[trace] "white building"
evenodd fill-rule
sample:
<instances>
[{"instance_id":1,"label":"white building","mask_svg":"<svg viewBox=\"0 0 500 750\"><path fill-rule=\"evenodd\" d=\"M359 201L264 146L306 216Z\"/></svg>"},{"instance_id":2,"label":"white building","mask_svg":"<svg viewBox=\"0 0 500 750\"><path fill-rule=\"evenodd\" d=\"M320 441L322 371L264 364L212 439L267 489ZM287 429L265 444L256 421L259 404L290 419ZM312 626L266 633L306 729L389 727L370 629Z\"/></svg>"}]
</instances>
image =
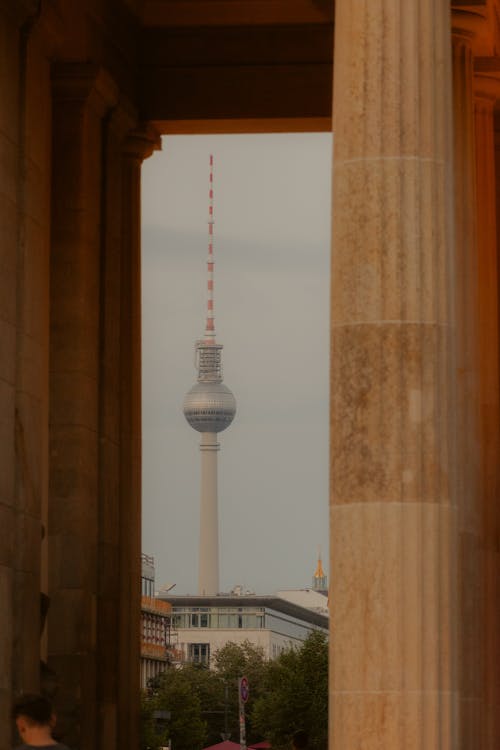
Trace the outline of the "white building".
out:
<instances>
[{"instance_id":1,"label":"white building","mask_svg":"<svg viewBox=\"0 0 500 750\"><path fill-rule=\"evenodd\" d=\"M230 642L241 644L247 641L262 648L266 658L275 658L284 650L301 644L312 631L319 630L328 636L328 616L278 596L265 596L253 595L183 596L163 596L172 606L173 625L177 638L176 649L181 652L183 661L210 664L215 652Z\"/></svg>"},{"instance_id":2,"label":"white building","mask_svg":"<svg viewBox=\"0 0 500 750\"><path fill-rule=\"evenodd\" d=\"M281 590L277 592L277 596L293 603L307 609L315 611L328 617L329 613L328 608L328 599L326 595L318 591L311 588L306 589L299 589Z\"/></svg>"}]
</instances>

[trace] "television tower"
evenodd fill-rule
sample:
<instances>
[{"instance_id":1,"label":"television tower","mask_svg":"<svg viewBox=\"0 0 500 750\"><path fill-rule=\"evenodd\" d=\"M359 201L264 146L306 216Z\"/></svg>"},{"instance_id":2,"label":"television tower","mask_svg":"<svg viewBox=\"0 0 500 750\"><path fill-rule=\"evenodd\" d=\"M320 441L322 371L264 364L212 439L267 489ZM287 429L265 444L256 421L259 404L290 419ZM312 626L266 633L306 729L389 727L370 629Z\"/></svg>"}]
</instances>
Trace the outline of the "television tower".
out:
<instances>
[{"instance_id":1,"label":"television tower","mask_svg":"<svg viewBox=\"0 0 500 750\"><path fill-rule=\"evenodd\" d=\"M198 373L197 382L186 394L183 405L183 412L189 424L201 434L200 448L201 456L200 529L198 591L199 595L216 595L219 591L218 505L217 498L217 452L220 448L216 434L227 428L232 422L236 412L236 401L230 389L223 384L222 361L222 344L216 344L214 318L214 285L213 281L214 261L213 238L214 234L213 189L213 155L210 156L208 239L207 282L207 311L204 337L195 343L196 365Z\"/></svg>"}]
</instances>

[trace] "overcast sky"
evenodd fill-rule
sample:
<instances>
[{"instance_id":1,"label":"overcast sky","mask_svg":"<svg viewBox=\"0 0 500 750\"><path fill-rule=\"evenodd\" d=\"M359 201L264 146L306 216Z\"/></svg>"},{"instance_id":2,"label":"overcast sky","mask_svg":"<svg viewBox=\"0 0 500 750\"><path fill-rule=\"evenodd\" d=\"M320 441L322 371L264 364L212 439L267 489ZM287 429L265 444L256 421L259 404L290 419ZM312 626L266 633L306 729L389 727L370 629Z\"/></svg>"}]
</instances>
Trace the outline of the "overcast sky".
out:
<instances>
[{"instance_id":1,"label":"overcast sky","mask_svg":"<svg viewBox=\"0 0 500 750\"><path fill-rule=\"evenodd\" d=\"M218 343L223 343L224 381L237 398L237 414L232 425L219 436L219 522L221 590L228 591L237 583L260 593L310 586L320 545L325 564L328 558L328 325L331 154L332 134L311 134L208 136L169 136L163 139L163 149L143 164L143 551L155 557L157 587L176 583L175 593L196 593L199 522L200 436L187 424L181 410L184 395L195 382L194 341L203 335L205 317L209 154L214 154L215 231L215 323Z\"/></svg>"}]
</instances>

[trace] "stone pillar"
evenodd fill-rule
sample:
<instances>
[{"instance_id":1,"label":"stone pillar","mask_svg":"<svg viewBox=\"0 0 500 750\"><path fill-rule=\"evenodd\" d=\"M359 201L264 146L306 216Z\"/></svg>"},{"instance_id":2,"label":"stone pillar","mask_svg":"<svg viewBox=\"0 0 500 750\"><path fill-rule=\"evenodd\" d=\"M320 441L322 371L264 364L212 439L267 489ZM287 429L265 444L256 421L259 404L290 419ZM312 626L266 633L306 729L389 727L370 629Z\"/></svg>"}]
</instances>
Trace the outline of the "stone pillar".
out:
<instances>
[{"instance_id":1,"label":"stone pillar","mask_svg":"<svg viewBox=\"0 0 500 750\"><path fill-rule=\"evenodd\" d=\"M121 370L120 413L121 446L119 467L120 485L119 550L119 584L120 594L119 617L118 712L120 719L118 723L118 747L137 746L139 739L140 705L138 700L140 684L141 548L141 257L140 249L141 229L141 163L155 150L161 148L160 136L150 126L133 130L128 136L123 147L122 208L121 229L122 285L120 325L120 366Z\"/></svg>"},{"instance_id":2,"label":"stone pillar","mask_svg":"<svg viewBox=\"0 0 500 750\"><path fill-rule=\"evenodd\" d=\"M380 0L363 4L337 0L335 23L333 231L332 268L331 453L331 749L440 750L456 748L456 630L455 578L456 530L454 442L454 356L451 338L454 275L452 251L453 222L450 13L448 0Z\"/></svg>"},{"instance_id":3,"label":"stone pillar","mask_svg":"<svg viewBox=\"0 0 500 750\"><path fill-rule=\"evenodd\" d=\"M136 120L133 112L128 113L120 103L103 119L102 136L101 222L100 301L99 421L98 474L98 600L96 656L98 667L97 701L98 711L98 735L103 747L118 747L119 713L117 709L117 698L120 682L128 681L134 658L132 644L130 648L130 664L125 672L120 668L120 637L110 637L111 633L119 633L124 626L120 611L120 531L122 488L120 478L120 460L122 447L121 426L121 390L122 374L121 351L121 326L122 308L129 304L124 294L122 277L126 271L127 257L122 250L122 224L124 212L132 210L124 203L122 186L124 177L123 150L127 133L131 130Z\"/></svg>"},{"instance_id":4,"label":"stone pillar","mask_svg":"<svg viewBox=\"0 0 500 750\"><path fill-rule=\"evenodd\" d=\"M115 638L117 634L100 632L100 531L106 498L101 496L101 467L100 432L102 428L102 352L103 245L105 194L104 119L118 97L111 80L94 66L74 64L55 68L53 76L53 178L52 201L50 395L49 588L51 600L49 619L49 664L58 676L57 710L65 740L71 747L98 748L99 665L97 660L99 637Z\"/></svg>"},{"instance_id":5,"label":"stone pillar","mask_svg":"<svg viewBox=\"0 0 500 750\"><path fill-rule=\"evenodd\" d=\"M453 16L453 80L455 203L457 372L457 493L459 534L458 579L460 636L458 653L460 702L460 749L465 750L477 750L482 716L482 684L481 613L483 607L481 583L481 525L478 388L478 313L476 218L476 185L475 162L472 34L461 27L464 18L459 12Z\"/></svg>"},{"instance_id":6,"label":"stone pillar","mask_svg":"<svg viewBox=\"0 0 500 750\"><path fill-rule=\"evenodd\" d=\"M32 44L37 22L37 3L26 1L11 3L0 0L0 45L2 52L0 71L0 251L1 258L0 321L1 358L0 373L0 529L0 704L0 749L12 748L11 725L9 715L12 696L21 691L34 691L40 688L40 601L42 509L46 495L47 425L48 267L49 212L48 193L49 158L46 148L50 125L50 113L44 105L49 93L48 63L39 44ZM37 114L36 129L31 121L36 100Z\"/></svg>"},{"instance_id":7,"label":"stone pillar","mask_svg":"<svg viewBox=\"0 0 500 750\"><path fill-rule=\"evenodd\" d=\"M483 611L481 639L484 651L483 682L484 712L480 726L482 746L487 750L498 748L500 740L499 704L500 688L499 581L499 468L499 399L498 260L496 206L495 142L494 129L494 109L500 94L500 80L490 76L475 75L475 108L476 162L477 184L477 227L478 247L477 264L478 286L479 401L480 411L481 508L482 514L483 585L482 589Z\"/></svg>"},{"instance_id":8,"label":"stone pillar","mask_svg":"<svg viewBox=\"0 0 500 750\"><path fill-rule=\"evenodd\" d=\"M52 604L49 619L49 661L59 680L57 703L66 742L72 747L137 747L139 742L140 506L141 490L140 457L141 406L140 363L140 163L158 144L156 133L136 130L136 113L120 99L112 82L102 71L81 64L57 67L54 77L54 156L51 324L51 423L50 574Z\"/></svg>"}]
</instances>

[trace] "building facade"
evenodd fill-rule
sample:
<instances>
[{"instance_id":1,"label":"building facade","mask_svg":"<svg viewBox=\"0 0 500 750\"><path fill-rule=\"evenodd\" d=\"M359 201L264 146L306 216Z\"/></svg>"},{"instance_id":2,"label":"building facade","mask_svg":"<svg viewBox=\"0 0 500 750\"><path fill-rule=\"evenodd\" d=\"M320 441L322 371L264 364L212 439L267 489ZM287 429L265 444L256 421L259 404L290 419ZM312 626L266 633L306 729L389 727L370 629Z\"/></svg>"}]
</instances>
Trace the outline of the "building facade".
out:
<instances>
[{"instance_id":1,"label":"building facade","mask_svg":"<svg viewBox=\"0 0 500 750\"><path fill-rule=\"evenodd\" d=\"M140 163L159 147L161 133L334 131L331 339L331 499L331 749L496 750L500 745L500 420L498 251L500 232L500 4L498 0L194 0L17 0L0 0L0 214L1 222L0 515L3 532L0 541L0 750L13 746L8 710L15 693L42 689L40 662L46 662L57 685L56 707L66 744L82 750L138 747L139 728L141 421Z\"/></svg>"},{"instance_id":2,"label":"building facade","mask_svg":"<svg viewBox=\"0 0 500 750\"><path fill-rule=\"evenodd\" d=\"M141 636L140 659L140 689L145 689L150 679L156 677L168 668L178 657L177 651L174 646L172 639L172 608L167 602L145 596L141 596Z\"/></svg>"},{"instance_id":3,"label":"building facade","mask_svg":"<svg viewBox=\"0 0 500 750\"><path fill-rule=\"evenodd\" d=\"M217 651L230 642L240 645L247 641L261 649L267 659L275 658L283 651L303 643L310 633L317 630L328 634L328 616L306 608L278 596L266 596L248 595L236 596L220 595L215 597L191 596L169 596L168 601L172 608L173 623L177 636L177 647L185 662L202 663L210 666Z\"/></svg>"},{"instance_id":4,"label":"building facade","mask_svg":"<svg viewBox=\"0 0 500 750\"><path fill-rule=\"evenodd\" d=\"M140 686L143 690L147 688L149 680L157 676L170 666L180 660L180 655L176 647L176 635L173 623L172 606L167 602L157 597L155 591L155 569L154 558L143 553L141 557L141 615L140 638Z\"/></svg>"}]
</instances>

